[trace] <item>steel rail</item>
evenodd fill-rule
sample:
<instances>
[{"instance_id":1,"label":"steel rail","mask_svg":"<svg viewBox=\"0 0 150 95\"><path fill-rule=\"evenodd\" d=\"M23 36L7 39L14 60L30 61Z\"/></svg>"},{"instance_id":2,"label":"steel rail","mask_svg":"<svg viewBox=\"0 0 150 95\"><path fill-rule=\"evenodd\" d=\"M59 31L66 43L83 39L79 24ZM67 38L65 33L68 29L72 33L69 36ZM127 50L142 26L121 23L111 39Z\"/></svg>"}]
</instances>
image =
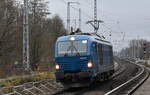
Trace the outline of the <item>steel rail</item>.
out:
<instances>
[{"instance_id":1,"label":"steel rail","mask_svg":"<svg viewBox=\"0 0 150 95\"><path fill-rule=\"evenodd\" d=\"M136 89L142 85L148 78L149 76L148 71L146 75L136 86L135 86L127 93L129 94L133 94L136 90Z\"/></svg>"},{"instance_id":2,"label":"steel rail","mask_svg":"<svg viewBox=\"0 0 150 95\"><path fill-rule=\"evenodd\" d=\"M120 91L124 89L124 87L126 87L133 82L135 81L133 80L135 80L142 76L145 72L145 67L140 65L136 64L138 66L142 69L140 73L131 79L117 87L110 91L105 94L106 95L117 95L117 93L122 92ZM144 79L140 81L140 82L137 86L136 84L136 88L134 85L133 89L128 92L127 91L127 95L130 95L128 94L133 93L133 90L134 92L137 87L138 86L145 81L147 77L148 77L149 73L147 73L148 75L146 75ZM132 63L133 63L133 62L132 61Z\"/></svg>"},{"instance_id":3,"label":"steel rail","mask_svg":"<svg viewBox=\"0 0 150 95\"><path fill-rule=\"evenodd\" d=\"M126 67L125 66L121 66L123 65L119 63L120 62L115 61L118 65L118 67L116 71L115 70L115 74L110 78L114 78L118 76L122 73L124 72ZM63 89L60 91L53 94L51 95L63 95L65 93L65 95L68 95L66 93L69 93L67 92L69 89L70 88L66 89ZM85 92L90 89L88 88L86 88L80 91L74 92L73 95L83 95L81 93Z\"/></svg>"}]
</instances>

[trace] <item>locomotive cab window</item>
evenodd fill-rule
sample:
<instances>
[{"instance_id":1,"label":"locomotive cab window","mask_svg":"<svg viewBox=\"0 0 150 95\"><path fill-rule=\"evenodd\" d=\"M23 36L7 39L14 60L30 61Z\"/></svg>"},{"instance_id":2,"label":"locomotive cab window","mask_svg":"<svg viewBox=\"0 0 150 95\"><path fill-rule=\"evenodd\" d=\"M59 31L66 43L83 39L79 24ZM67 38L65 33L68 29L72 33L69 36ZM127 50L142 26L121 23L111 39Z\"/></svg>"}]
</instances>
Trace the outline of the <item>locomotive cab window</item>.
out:
<instances>
[{"instance_id":1,"label":"locomotive cab window","mask_svg":"<svg viewBox=\"0 0 150 95\"><path fill-rule=\"evenodd\" d=\"M68 41L58 42L58 46L57 44L58 50L58 54L64 54L75 53L73 54L78 53L87 53L87 45L88 41L86 40L76 40L74 41Z\"/></svg>"}]
</instances>

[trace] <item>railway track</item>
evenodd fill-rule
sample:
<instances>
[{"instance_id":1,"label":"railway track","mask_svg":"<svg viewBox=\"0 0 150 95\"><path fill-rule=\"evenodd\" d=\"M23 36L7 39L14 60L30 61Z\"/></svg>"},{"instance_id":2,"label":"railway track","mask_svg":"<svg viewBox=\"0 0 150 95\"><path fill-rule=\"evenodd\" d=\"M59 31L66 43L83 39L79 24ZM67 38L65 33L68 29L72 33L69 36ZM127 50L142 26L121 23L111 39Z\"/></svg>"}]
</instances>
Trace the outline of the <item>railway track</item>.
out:
<instances>
[{"instance_id":1,"label":"railway track","mask_svg":"<svg viewBox=\"0 0 150 95\"><path fill-rule=\"evenodd\" d=\"M130 66L128 63L125 67L125 65L120 65L119 67L120 69L113 75L112 80L101 83L99 83L95 84L90 87L80 88L72 90L66 90L59 92L55 94L52 95L96 95L94 94L99 95L131 95L144 81L148 78L149 74L149 73L145 68L144 66L133 64L133 62L130 62ZM128 74L131 76L124 76L127 75ZM129 61L125 61L125 63L127 62ZM131 73L131 74L129 73L130 71ZM123 81L121 80L124 79ZM125 75L123 75L124 73Z\"/></svg>"},{"instance_id":2,"label":"railway track","mask_svg":"<svg viewBox=\"0 0 150 95\"><path fill-rule=\"evenodd\" d=\"M108 82L111 84L110 82L113 80L108 80L110 81L104 81L106 82L92 84L90 87L85 87L75 88L63 90L52 95L81 95L85 93L86 92L93 90L93 88L96 88L100 86L98 85L104 85ZM120 75L124 72L125 72L126 68L127 67L121 64L118 64L118 67L115 72L111 79L112 79L119 76ZM110 86L109 88L111 88ZM102 93L104 93L103 91Z\"/></svg>"},{"instance_id":3,"label":"railway track","mask_svg":"<svg viewBox=\"0 0 150 95\"><path fill-rule=\"evenodd\" d=\"M54 80L50 79L47 79L43 80L35 82L31 82L25 83L21 85L16 86L6 87L0 89L0 95L46 95L53 94L63 89L63 88L60 84L55 82Z\"/></svg>"},{"instance_id":4,"label":"railway track","mask_svg":"<svg viewBox=\"0 0 150 95\"><path fill-rule=\"evenodd\" d=\"M100 83L96 83L92 85L89 87L82 87L76 88L64 89L61 84L57 83L53 80L50 79L46 80L42 80L42 81L26 83L22 85L10 87L9 90L10 88L12 92L10 93L4 93L0 94L1 95L96 95L94 94L101 95L120 95L125 94L129 95L135 91L144 81L148 78L149 74L148 70L144 67L140 65L130 64L134 62L127 63L129 62L127 61L119 61L119 60L117 62L122 64L117 65L119 69L117 69L111 80L104 82ZM8 88L4 88L0 90L3 91L1 90L6 89Z\"/></svg>"},{"instance_id":5,"label":"railway track","mask_svg":"<svg viewBox=\"0 0 150 95\"><path fill-rule=\"evenodd\" d=\"M144 66L138 65L141 69L142 69L140 73L126 82L121 85L117 87L105 94L106 95L132 95L140 85L142 85L146 80L147 78L148 80L149 75L149 71L147 69L146 70Z\"/></svg>"}]
</instances>

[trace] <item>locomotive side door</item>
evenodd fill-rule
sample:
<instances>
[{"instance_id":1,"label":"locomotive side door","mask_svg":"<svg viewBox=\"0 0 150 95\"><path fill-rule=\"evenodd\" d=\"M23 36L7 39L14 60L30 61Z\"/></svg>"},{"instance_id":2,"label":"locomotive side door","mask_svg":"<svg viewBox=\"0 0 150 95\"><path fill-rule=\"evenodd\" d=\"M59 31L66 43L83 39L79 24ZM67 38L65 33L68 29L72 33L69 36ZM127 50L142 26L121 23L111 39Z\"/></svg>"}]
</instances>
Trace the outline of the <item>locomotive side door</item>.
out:
<instances>
[{"instance_id":1,"label":"locomotive side door","mask_svg":"<svg viewBox=\"0 0 150 95\"><path fill-rule=\"evenodd\" d=\"M92 52L91 54L93 63L94 63L94 68L96 69L94 69L96 74L97 71L98 73L98 67L99 69L98 64L99 63L98 56L98 45L95 41L94 43L92 43L91 53Z\"/></svg>"}]
</instances>

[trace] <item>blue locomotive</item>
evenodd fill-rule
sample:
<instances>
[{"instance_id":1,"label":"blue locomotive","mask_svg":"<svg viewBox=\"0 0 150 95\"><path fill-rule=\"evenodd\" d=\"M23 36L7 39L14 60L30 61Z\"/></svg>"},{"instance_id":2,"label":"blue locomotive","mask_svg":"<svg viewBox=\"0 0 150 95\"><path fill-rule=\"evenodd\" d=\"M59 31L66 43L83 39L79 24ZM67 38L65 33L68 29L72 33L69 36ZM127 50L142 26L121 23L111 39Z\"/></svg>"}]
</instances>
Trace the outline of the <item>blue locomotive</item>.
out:
<instances>
[{"instance_id":1,"label":"blue locomotive","mask_svg":"<svg viewBox=\"0 0 150 95\"><path fill-rule=\"evenodd\" d=\"M83 33L79 34L71 35L59 37L56 42L55 49L55 60L56 64L55 66L56 70L55 74L57 83L58 82L60 82L65 85L76 83L89 83L95 81L102 81L106 80L110 78L114 72L113 55L112 46L110 42L103 40L99 36L87 33Z\"/></svg>"}]
</instances>

